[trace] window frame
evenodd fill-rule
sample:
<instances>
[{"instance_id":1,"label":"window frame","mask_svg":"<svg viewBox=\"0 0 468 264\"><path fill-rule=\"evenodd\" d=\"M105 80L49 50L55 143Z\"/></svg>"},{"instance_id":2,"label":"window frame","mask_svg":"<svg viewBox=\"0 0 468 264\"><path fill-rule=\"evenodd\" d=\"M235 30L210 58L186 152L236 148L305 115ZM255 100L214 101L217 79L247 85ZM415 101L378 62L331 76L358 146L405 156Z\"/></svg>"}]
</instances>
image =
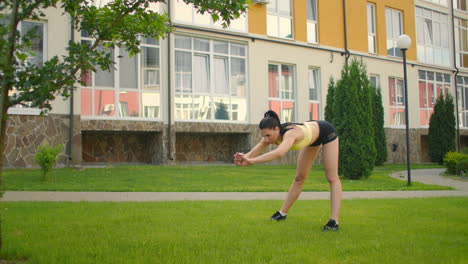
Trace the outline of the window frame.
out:
<instances>
[{"instance_id":1,"label":"window frame","mask_svg":"<svg viewBox=\"0 0 468 264\"><path fill-rule=\"evenodd\" d=\"M174 106L175 110L175 120L178 122L212 122L247 123L249 118L248 103L248 47L247 43L231 40L184 34L177 34L176 37L185 37L190 39L190 48L178 48L174 44L174 60L176 60L176 52L183 52L190 55L191 66L190 69L190 89L179 90L176 84L174 88L175 98ZM204 91L197 91L195 86L194 59L195 56L206 56L207 60L208 76L208 90ZM233 91L233 83L234 79L233 72L233 59L243 60L244 64L245 75L243 95L238 93L240 91ZM217 74L215 62L216 58L221 58L226 61L224 70L227 75L227 92L223 93L215 90L216 85L215 81ZM199 98L209 98L209 118L199 118L199 109L196 105ZM228 98L227 108L229 119L216 119L216 111L219 104L218 100L222 100L224 98ZM209 44L209 49L204 51L196 49L194 43L198 40L206 40ZM228 47L227 53L217 52L215 48L215 43L226 43ZM239 104L235 104L236 100L244 101L245 105L245 114L242 115ZM244 55L232 54L239 44L244 50ZM176 79L178 72L174 63L174 74ZM242 120L233 120L237 118L241 115L246 117ZM184 98L188 100L185 104L181 102Z\"/></svg>"},{"instance_id":2,"label":"window frame","mask_svg":"<svg viewBox=\"0 0 468 264\"><path fill-rule=\"evenodd\" d=\"M431 114L432 115L434 107L438 97L437 92L440 87L440 94L446 95L448 91L450 94L452 90L452 79L451 74L446 73L423 70L419 69L418 72L418 106L420 115L420 121L419 123L420 127L429 127L429 122ZM421 99L421 90L423 87L419 86L424 82L424 91L425 97ZM421 106L422 102L425 107ZM420 77L424 74L424 78ZM422 118L425 117L425 120Z\"/></svg>"},{"instance_id":3,"label":"window frame","mask_svg":"<svg viewBox=\"0 0 468 264\"><path fill-rule=\"evenodd\" d=\"M466 68L468 68L468 50L461 50L460 47L468 44L463 44L462 42L463 38L462 37L463 35L462 30L466 36L468 36L468 19L464 19L456 17L455 20L455 43L456 63L457 67ZM465 63L465 58L463 57L467 57L466 62L466 66ZM464 22L467 26L462 26Z\"/></svg>"},{"instance_id":4,"label":"window frame","mask_svg":"<svg viewBox=\"0 0 468 264\"><path fill-rule=\"evenodd\" d=\"M389 102L388 106L389 110L389 118L390 122L389 123L391 127L396 128L402 128L406 126L406 120L402 120L405 121L405 122L399 121L400 122L395 122L395 116L391 114L394 113L405 113L405 102L404 104L405 96L404 91L405 87L404 86L404 82L403 78L391 76L389 76L388 79L388 87L390 95L389 96ZM393 81L394 85L393 89L396 89L392 92L392 88L390 84L391 83L391 79L395 80ZM399 91L398 90L398 83L401 82L401 87L402 85L401 91ZM391 93L392 95L393 93L395 98L395 102L392 102L392 98ZM403 114L403 119L405 119L405 117ZM399 94L401 92L401 96ZM401 97L401 100L399 98ZM400 123L398 124L395 123Z\"/></svg>"},{"instance_id":5,"label":"window frame","mask_svg":"<svg viewBox=\"0 0 468 264\"><path fill-rule=\"evenodd\" d=\"M318 44L319 42L319 34L318 29L319 31L318 18L317 0L306 0L308 4L309 3L313 2L314 6L314 7L311 6L312 11L315 11L315 13L311 15L315 16L315 19L310 19L309 15L307 15L307 42L309 43ZM314 36L312 36L311 30L313 27L314 31Z\"/></svg>"},{"instance_id":6,"label":"window frame","mask_svg":"<svg viewBox=\"0 0 468 264\"><path fill-rule=\"evenodd\" d=\"M32 23L43 24L43 30L42 39L43 43L42 60L44 64L48 59L48 21L42 20L25 20L18 23L17 29L20 33L20 37L22 33L22 29L21 27L23 22ZM16 105L9 107L7 113L13 115L40 115L42 110L39 108L26 105ZM14 89L8 93L13 94L17 91ZM30 58L28 57L27 61Z\"/></svg>"},{"instance_id":7,"label":"window frame","mask_svg":"<svg viewBox=\"0 0 468 264\"><path fill-rule=\"evenodd\" d=\"M366 8L367 6L367 18L368 38L368 52L371 54L377 54L378 52L377 34L376 21L376 7L375 3L372 3L368 2ZM372 52L370 45L371 41L371 40L372 37L372 41L374 49ZM369 12L371 13L372 17L371 19L369 16ZM370 32L370 26L373 30L373 32ZM370 12L369 8L371 8ZM371 25L368 24L371 23Z\"/></svg>"},{"instance_id":8,"label":"window frame","mask_svg":"<svg viewBox=\"0 0 468 264\"><path fill-rule=\"evenodd\" d=\"M308 70L308 80L309 88L308 86L309 94L308 100L309 112L309 119L312 120L320 120L323 118L322 109L321 79L321 75L320 68L316 67L309 67ZM312 90L310 86L311 82L311 80L310 79L312 75L314 79L315 80L313 80L317 95L316 99L311 98L311 90ZM312 110L316 108L318 112L316 115L316 118L314 118L314 112L310 110ZM317 107L314 106L317 105Z\"/></svg>"},{"instance_id":9,"label":"window frame","mask_svg":"<svg viewBox=\"0 0 468 264\"><path fill-rule=\"evenodd\" d=\"M297 72L295 64L275 62L270 61L268 64L268 69L272 66L274 66L277 68L278 76L276 77L277 97L272 97L270 93L271 83L271 76L268 77L269 82L268 85L268 100L269 108L273 110L270 104L274 101L280 102L280 110L278 114L280 118L283 122L295 122L297 119ZM292 67L292 84L291 91L285 91L284 86L284 79L282 71L283 66ZM293 115L291 119L283 117L283 103L292 101L294 109L290 114ZM289 94L290 92L292 99L284 98L284 95ZM268 75L271 72L268 70Z\"/></svg>"},{"instance_id":10,"label":"window frame","mask_svg":"<svg viewBox=\"0 0 468 264\"><path fill-rule=\"evenodd\" d=\"M121 65L120 61L121 57L121 51L124 47L112 49L114 65L113 72L113 86L100 86L96 85L96 75L99 73L91 71L90 76L91 86L81 85L78 87L82 96L85 91L91 91L91 111L90 115L83 115L83 95L81 98L81 110L80 115L82 120L145 120L158 121L162 120L162 104L163 92L161 88L162 84L162 56L162 44L161 40L157 40L157 44L152 44L144 43L142 38L140 46L141 52L135 55L131 58L136 60L136 88L128 88L121 87L120 76ZM144 80L142 62L143 48L154 48L158 49L159 59L159 89L147 89L143 87ZM97 90L109 93L113 92L113 108L107 111L113 111L113 115L99 115L95 113L96 109L95 100ZM124 102L121 101L121 95L127 94L130 93L137 93L138 116L126 115L122 115ZM155 107L158 109L153 109L153 113L157 113L159 117L146 117L144 113L148 112L143 104L145 94L154 94L157 99L158 95L160 101L150 107ZM87 42L94 43L94 39L86 36L81 36L81 42ZM105 112L106 106L105 104L103 110L102 112ZM86 73L82 72L82 76ZM103 97L101 94L99 98Z\"/></svg>"},{"instance_id":11,"label":"window frame","mask_svg":"<svg viewBox=\"0 0 468 264\"><path fill-rule=\"evenodd\" d=\"M389 8L387 7L385 11L386 21L386 37L387 53L386 55L390 57L401 58L402 56L401 50L396 45L398 37L403 34L404 34L404 21L403 12L399 10L393 8ZM395 23L395 15L398 15L399 28L395 28L394 21ZM389 38L389 22L391 22L390 28L391 26L392 35L391 33L392 38ZM394 36L395 30L399 30L400 34L396 36ZM393 55L389 53L390 48L393 52ZM391 16L389 18L388 16L388 12L390 12ZM393 43L391 47L389 47L389 43Z\"/></svg>"},{"instance_id":12,"label":"window frame","mask_svg":"<svg viewBox=\"0 0 468 264\"><path fill-rule=\"evenodd\" d=\"M285 39L294 39L294 24L293 15L294 17L293 10L293 0L274 0L267 4L267 35L271 37L273 37ZM291 37L287 37L281 36L281 19L288 19L290 22L290 33ZM289 5L290 15L288 16L281 14L279 10L278 9L278 5L279 1L289 1ZM276 22L276 27L278 30L277 34L269 34L271 33L270 29L271 29L270 23L273 23ZM273 8L269 7L273 4L277 4L274 8L274 11L272 11Z\"/></svg>"}]
</instances>

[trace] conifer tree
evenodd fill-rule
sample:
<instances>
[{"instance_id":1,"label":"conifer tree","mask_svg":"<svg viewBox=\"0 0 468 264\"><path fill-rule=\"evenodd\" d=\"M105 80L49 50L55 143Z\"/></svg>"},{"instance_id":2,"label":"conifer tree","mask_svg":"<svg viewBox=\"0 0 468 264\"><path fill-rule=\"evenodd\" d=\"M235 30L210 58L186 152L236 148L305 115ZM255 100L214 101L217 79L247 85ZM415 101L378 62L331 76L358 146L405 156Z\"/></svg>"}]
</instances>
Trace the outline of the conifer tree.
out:
<instances>
[{"instance_id":1,"label":"conifer tree","mask_svg":"<svg viewBox=\"0 0 468 264\"><path fill-rule=\"evenodd\" d=\"M333 110L335 106L334 105L335 90L336 88L335 82L333 78L334 77L331 77L329 82L327 95L326 99L325 114L325 120L333 124L335 123L334 121L335 115Z\"/></svg>"},{"instance_id":2,"label":"conifer tree","mask_svg":"<svg viewBox=\"0 0 468 264\"><path fill-rule=\"evenodd\" d=\"M454 110L453 97L449 95L444 98L444 96L440 94L434 106L434 111L430 118L428 139L429 143L429 155L432 161L441 164L443 163L443 157L447 152L455 150L455 121Z\"/></svg>"},{"instance_id":3,"label":"conifer tree","mask_svg":"<svg viewBox=\"0 0 468 264\"><path fill-rule=\"evenodd\" d=\"M386 137L384 125L384 110L382 102L382 97L380 89L372 86L374 98L373 102L374 106L373 108L374 112L373 111L374 133L375 133L374 138L376 153L375 165L378 166L382 165L387 159L388 154L386 144Z\"/></svg>"},{"instance_id":4,"label":"conifer tree","mask_svg":"<svg viewBox=\"0 0 468 264\"><path fill-rule=\"evenodd\" d=\"M341 79L337 82L335 91L334 102L335 107L333 112L335 113L334 122L337 128L340 141L340 151L339 164L340 174L351 179L359 179L363 177L368 177L372 171L375 157L375 150L373 133L372 102L368 86L368 80L365 74L360 74L363 69L357 60L353 60L350 66L345 65L342 71Z\"/></svg>"}]
</instances>

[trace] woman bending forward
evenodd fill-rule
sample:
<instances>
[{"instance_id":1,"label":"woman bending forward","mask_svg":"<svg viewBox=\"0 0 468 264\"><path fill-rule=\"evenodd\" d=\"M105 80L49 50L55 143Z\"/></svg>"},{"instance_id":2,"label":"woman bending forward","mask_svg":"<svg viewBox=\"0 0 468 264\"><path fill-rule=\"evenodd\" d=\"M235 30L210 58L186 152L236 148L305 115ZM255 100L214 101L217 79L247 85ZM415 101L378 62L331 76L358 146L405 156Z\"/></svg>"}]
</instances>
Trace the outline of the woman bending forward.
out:
<instances>
[{"instance_id":1,"label":"woman bending forward","mask_svg":"<svg viewBox=\"0 0 468 264\"><path fill-rule=\"evenodd\" d=\"M234 162L240 166L246 166L271 161L282 157L290 150L300 150L297 160L297 166L295 178L289 189L287 197L279 211L272 215L270 219L278 221L285 220L288 212L294 202L298 199L305 181L311 168L315 161L321 147L323 151L322 155L326 176L330 186L331 215L330 219L323 229L325 231L334 231L338 230L338 221L341 204L342 194L342 188L338 173L339 140L335 129L333 125L326 121L310 121L303 123L281 123L278 116L275 112L270 110L265 113L263 119L259 122L259 127L262 138L258 144L248 153L235 153L234 158ZM271 143L279 146L277 148L269 152L262 154Z\"/></svg>"}]
</instances>

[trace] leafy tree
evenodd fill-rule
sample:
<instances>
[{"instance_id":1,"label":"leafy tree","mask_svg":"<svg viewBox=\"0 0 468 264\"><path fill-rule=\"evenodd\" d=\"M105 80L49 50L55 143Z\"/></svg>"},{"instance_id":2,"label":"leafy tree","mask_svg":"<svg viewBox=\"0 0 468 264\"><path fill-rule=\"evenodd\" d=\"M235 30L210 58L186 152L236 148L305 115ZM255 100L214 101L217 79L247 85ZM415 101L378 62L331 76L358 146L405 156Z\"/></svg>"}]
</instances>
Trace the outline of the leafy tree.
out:
<instances>
[{"instance_id":1,"label":"leafy tree","mask_svg":"<svg viewBox=\"0 0 468 264\"><path fill-rule=\"evenodd\" d=\"M337 81L334 102L335 106L333 112L335 113L334 122L337 128L340 140L340 151L339 164L340 174L351 179L358 179L369 176L372 172L375 160L375 152L373 122L372 107L372 98L366 71L363 65L354 59L350 65L345 65L342 71L341 79Z\"/></svg>"},{"instance_id":2,"label":"leafy tree","mask_svg":"<svg viewBox=\"0 0 468 264\"><path fill-rule=\"evenodd\" d=\"M329 82L327 95L326 99L325 114L325 119L333 124L335 123L334 120L335 116L334 109L334 104L336 85L334 80L332 76Z\"/></svg>"},{"instance_id":3,"label":"leafy tree","mask_svg":"<svg viewBox=\"0 0 468 264\"><path fill-rule=\"evenodd\" d=\"M75 88L75 84L79 82L80 72L89 70L96 71L98 66L103 70L107 70L114 66L109 50L118 47L124 47L131 56L139 53L140 37L164 39L173 29L168 15L152 12L147 8L152 4L160 2L168 2L163 0L115 0L107 2L104 6L96 6L92 0L30 0L26 1L14 0L1 0L0 5L0 60L0 153L4 152L5 128L8 108L20 103L31 102L32 106L39 107L46 111L51 109L51 102L59 95L65 98L70 97L70 91ZM44 10L52 8L60 10L72 18L73 28L78 31L86 30L89 36L95 40L92 44L84 44L70 41L67 48L68 55L60 57L55 56L44 62L41 67L28 63L26 59L30 54L28 50L35 35L34 30L20 36L17 29L20 22L26 20L37 20L45 16ZM192 3L199 12L210 14L214 21L222 20L225 27L247 10L246 0L214 1L194 0L182 0L186 3ZM0 157L0 186L3 162ZM15 95L8 95L14 88L16 91Z\"/></svg>"},{"instance_id":4,"label":"leafy tree","mask_svg":"<svg viewBox=\"0 0 468 264\"><path fill-rule=\"evenodd\" d=\"M437 99L436 103L434 106L434 111L430 118L428 139L429 147L429 155L432 161L441 164L443 163L443 159L446 153L455 150L455 132L456 134L455 125L455 119L453 98L450 94L445 97L441 94Z\"/></svg>"},{"instance_id":5,"label":"leafy tree","mask_svg":"<svg viewBox=\"0 0 468 264\"><path fill-rule=\"evenodd\" d=\"M376 88L377 87L372 87L374 96L373 103L374 104L373 109L373 114L374 134L376 153L375 165L377 166L382 165L387 159L387 155L386 136L384 126L384 110L382 102L382 97L380 89Z\"/></svg>"}]
</instances>

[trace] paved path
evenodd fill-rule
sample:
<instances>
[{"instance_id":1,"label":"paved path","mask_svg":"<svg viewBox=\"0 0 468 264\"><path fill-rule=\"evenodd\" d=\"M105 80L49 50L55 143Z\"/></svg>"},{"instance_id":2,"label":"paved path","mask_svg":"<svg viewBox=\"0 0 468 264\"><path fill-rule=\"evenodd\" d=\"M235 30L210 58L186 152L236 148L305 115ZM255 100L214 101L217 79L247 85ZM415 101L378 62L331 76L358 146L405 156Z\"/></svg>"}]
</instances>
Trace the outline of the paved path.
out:
<instances>
[{"instance_id":1,"label":"paved path","mask_svg":"<svg viewBox=\"0 0 468 264\"><path fill-rule=\"evenodd\" d=\"M6 191L0 201L68 201L72 202L89 201L108 201L112 202L133 201L173 201L196 200L283 200L286 196L286 192L47 192L28 192ZM425 169L423 170L411 170L412 180L429 184L443 185L452 187L456 190L428 191L352 191L343 193L343 199L393 198L441 197L452 196L468 196L468 181L459 181L440 176L444 169ZM299 199L302 200L324 200L329 199L329 192L303 192ZM392 177L406 181L406 171L393 173Z\"/></svg>"}]
</instances>

